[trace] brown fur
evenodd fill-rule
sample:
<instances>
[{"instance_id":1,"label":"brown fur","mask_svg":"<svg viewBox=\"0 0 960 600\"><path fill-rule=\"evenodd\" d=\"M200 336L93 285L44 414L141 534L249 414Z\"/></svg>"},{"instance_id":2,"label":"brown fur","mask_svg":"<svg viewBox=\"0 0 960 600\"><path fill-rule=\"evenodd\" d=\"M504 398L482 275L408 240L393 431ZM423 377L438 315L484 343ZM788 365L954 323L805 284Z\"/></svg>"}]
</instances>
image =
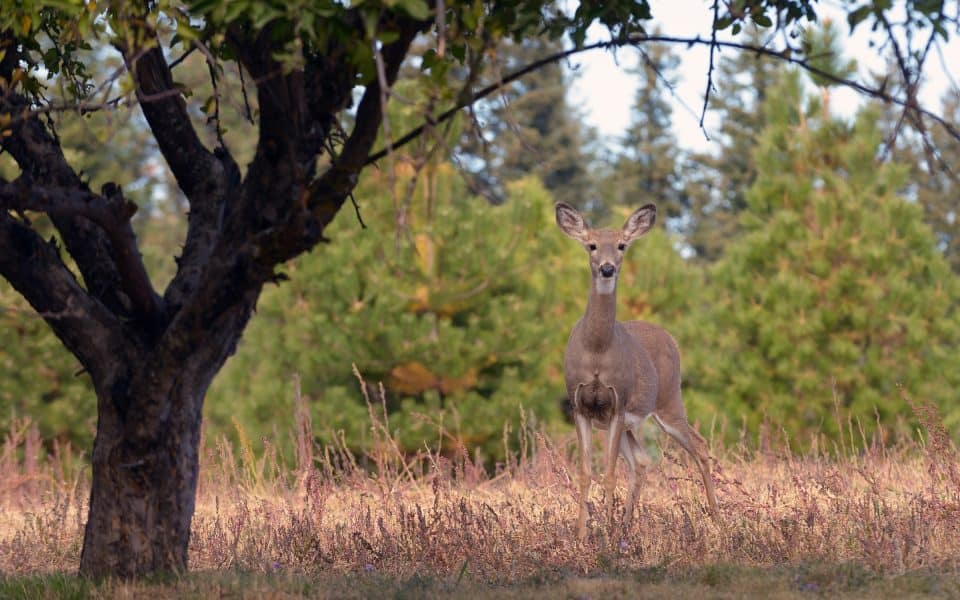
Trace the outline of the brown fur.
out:
<instances>
[{"instance_id":1,"label":"brown fur","mask_svg":"<svg viewBox=\"0 0 960 600\"><path fill-rule=\"evenodd\" d=\"M615 466L618 455L623 455L631 467L630 487L625 522L631 521L639 484L643 477L643 450L626 424L635 426L650 416L694 457L702 475L711 514L719 520L705 440L688 422L681 396L680 382L680 353L674 338L661 327L642 321L620 322L616 320L616 284L624 254L628 246L654 226L656 209L652 204L640 208L629 217L621 230L589 229L579 212L563 202L556 205L558 227L565 233L582 244L590 256L591 288L584 316L573 326L564 357L565 382L574 413L581 453L581 499L577 530L582 539L586 533L586 498L590 482L590 428L607 429L605 482L608 513L612 510Z\"/></svg>"}]
</instances>

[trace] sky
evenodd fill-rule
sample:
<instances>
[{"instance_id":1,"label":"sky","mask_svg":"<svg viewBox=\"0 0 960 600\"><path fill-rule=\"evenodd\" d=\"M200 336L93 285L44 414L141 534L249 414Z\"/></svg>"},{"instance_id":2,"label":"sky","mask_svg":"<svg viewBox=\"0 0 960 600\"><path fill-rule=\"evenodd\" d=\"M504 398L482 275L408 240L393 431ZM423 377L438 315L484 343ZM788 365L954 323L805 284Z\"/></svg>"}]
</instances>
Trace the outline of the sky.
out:
<instances>
[{"instance_id":1,"label":"sky","mask_svg":"<svg viewBox=\"0 0 960 600\"><path fill-rule=\"evenodd\" d=\"M573 105L582 108L588 124L599 131L603 144L612 147L630 124L630 109L637 84L636 78L626 74L626 67L637 64L639 53L633 48L622 48L615 53L599 50L578 55L567 65L579 74L571 92ZM718 125L708 112L705 124L706 135L699 125L708 70L709 49L706 45L690 48L677 48L683 63L677 72L679 80L673 101L673 122L679 145L686 149L702 151L712 149L714 145L707 138ZM710 37L711 13L708 0L651 0L652 11L664 31L679 37ZM944 49L943 63L955 66L951 75L945 75L939 55L932 52L927 62L928 79L922 91L921 100L926 108L938 112L941 99L960 77L960 41L954 39ZM869 47L870 27L865 22L844 42L846 56L856 60L858 65L857 79L866 79L870 72L883 70L883 61L876 50ZM850 89L835 89L832 104L840 113L852 115L863 100L861 95ZM817 10L822 19L829 18L838 24L845 33L848 29L845 12L837 0L818 2ZM593 26L588 42L605 39L603 27ZM717 38L734 40L728 33ZM720 57L732 51L721 51Z\"/></svg>"}]
</instances>

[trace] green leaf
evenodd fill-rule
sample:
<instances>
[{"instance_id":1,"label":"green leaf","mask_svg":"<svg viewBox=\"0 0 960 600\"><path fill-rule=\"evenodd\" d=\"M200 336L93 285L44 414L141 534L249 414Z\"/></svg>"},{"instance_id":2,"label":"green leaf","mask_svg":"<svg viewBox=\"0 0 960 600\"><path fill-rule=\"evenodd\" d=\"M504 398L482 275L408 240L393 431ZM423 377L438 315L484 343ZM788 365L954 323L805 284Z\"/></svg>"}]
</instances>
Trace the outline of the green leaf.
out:
<instances>
[{"instance_id":1,"label":"green leaf","mask_svg":"<svg viewBox=\"0 0 960 600\"><path fill-rule=\"evenodd\" d=\"M197 0L196 2L190 3L189 7L190 13L201 14L209 14L216 8L223 3L223 0Z\"/></svg>"},{"instance_id":2,"label":"green leaf","mask_svg":"<svg viewBox=\"0 0 960 600\"><path fill-rule=\"evenodd\" d=\"M379 42L384 45L389 44L399 39L399 33L394 31L386 31L379 34Z\"/></svg>"},{"instance_id":3,"label":"green leaf","mask_svg":"<svg viewBox=\"0 0 960 600\"><path fill-rule=\"evenodd\" d=\"M761 14L753 15L752 18L753 22L762 27L771 27L773 24L772 20L764 13L759 13Z\"/></svg>"},{"instance_id":4,"label":"green leaf","mask_svg":"<svg viewBox=\"0 0 960 600\"><path fill-rule=\"evenodd\" d=\"M375 38L380 15L376 9L363 9L361 12L365 32L367 39L373 39Z\"/></svg>"},{"instance_id":5,"label":"green leaf","mask_svg":"<svg viewBox=\"0 0 960 600\"><path fill-rule=\"evenodd\" d=\"M870 5L865 5L854 10L847 15L847 19L850 29L851 34L859 24L870 15L872 10Z\"/></svg>"},{"instance_id":6,"label":"green leaf","mask_svg":"<svg viewBox=\"0 0 960 600\"><path fill-rule=\"evenodd\" d=\"M422 21L429 19L432 15L432 11L427 3L423 0L400 0L396 3L403 11L413 18Z\"/></svg>"}]
</instances>

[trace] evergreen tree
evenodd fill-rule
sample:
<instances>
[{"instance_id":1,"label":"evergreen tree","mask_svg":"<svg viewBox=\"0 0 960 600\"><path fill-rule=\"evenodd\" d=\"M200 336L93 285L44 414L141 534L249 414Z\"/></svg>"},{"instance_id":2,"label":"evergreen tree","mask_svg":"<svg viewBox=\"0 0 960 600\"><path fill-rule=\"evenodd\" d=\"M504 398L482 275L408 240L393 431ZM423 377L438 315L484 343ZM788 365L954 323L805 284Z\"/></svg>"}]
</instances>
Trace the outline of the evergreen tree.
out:
<instances>
[{"instance_id":1,"label":"evergreen tree","mask_svg":"<svg viewBox=\"0 0 960 600\"><path fill-rule=\"evenodd\" d=\"M288 383L293 373L299 373L316 422L322 441L329 444L340 430L353 450L369 450L369 412L351 366L355 363L379 408L377 383L385 385L390 422L403 451L421 450L425 439L442 443L444 451L457 450L458 443L489 458L503 456L504 423L518 431L522 407L545 422L557 422L563 390L561 378L548 376L551 350L562 348L564 332L545 328L544 314L558 318L571 307L556 303L551 281L563 267L557 254L562 242L550 226L550 198L533 178L510 184L508 202L498 207L485 206L469 196L449 162L424 168L407 218L408 236L398 233L389 197L391 177L378 172L361 182L360 193L380 199L364 206L367 229L358 228L351 214L332 225L341 243L330 247L326 256L305 255L289 266L290 284L266 293L237 353L212 388L208 414L214 427L229 431L235 418L254 439L279 415L294 415ZM403 188L409 183L409 166L397 160L396 186ZM440 422L451 436L436 439Z\"/></svg>"},{"instance_id":2,"label":"evergreen tree","mask_svg":"<svg viewBox=\"0 0 960 600\"><path fill-rule=\"evenodd\" d=\"M739 213L746 207L746 191L757 176L754 152L758 137L766 125L762 107L783 71L781 62L768 60L749 52L738 52L731 55L723 56L719 62L714 80L717 90L711 96L710 109L719 115L719 154L695 154L683 166L685 186L684 193L690 206L687 242L694 250L698 258L709 261L716 260L721 254L725 245L737 237ZM744 41L749 44L762 44L762 31L751 27Z\"/></svg>"},{"instance_id":3,"label":"evergreen tree","mask_svg":"<svg viewBox=\"0 0 960 600\"><path fill-rule=\"evenodd\" d=\"M590 155L584 150L588 135L583 126L581 117L568 101L569 75L564 75L561 63L551 63L525 76L507 87L493 100L481 103L476 110L483 125L482 140L472 130L463 138L460 149L471 157L464 163L491 187L502 191L505 184L533 174L540 178L555 199L581 205L593 192L593 183L590 176ZM563 50L561 41L544 38L531 38L520 41L504 40L497 48L497 67L486 76L492 81L548 55Z\"/></svg>"},{"instance_id":4,"label":"evergreen tree","mask_svg":"<svg viewBox=\"0 0 960 600\"><path fill-rule=\"evenodd\" d=\"M819 98L804 109L799 77L791 73L770 98L764 111L768 124L754 154L758 175L748 192L743 217L744 236L729 245L724 256L711 271L711 288L717 291L700 335L714 343L696 347L687 379L697 412L712 409L744 416L753 429L766 417L796 438L822 430L835 433L833 395L866 425L872 424L875 409L882 423L892 425L909 410L900 400L896 386L901 381L910 396L935 402L945 413L947 425L956 431L960 423L955 397L960 378L953 354L960 339L960 285L940 252L918 205L895 194L904 186L905 167L876 161L882 140L875 109L863 110L852 125L824 115Z\"/></svg>"},{"instance_id":5,"label":"evergreen tree","mask_svg":"<svg viewBox=\"0 0 960 600\"><path fill-rule=\"evenodd\" d=\"M642 201L656 201L660 217L675 221L684 216L687 208L680 193L681 187L678 170L680 152L671 128L672 109L666 89L676 83L676 70L681 60L667 45L645 45L639 63L632 73L640 79L632 107L632 123L623 140L623 153L617 161L609 190L612 194L608 199L619 205L634 206Z\"/></svg>"},{"instance_id":6,"label":"evergreen tree","mask_svg":"<svg viewBox=\"0 0 960 600\"><path fill-rule=\"evenodd\" d=\"M291 375L299 373L321 443L330 443L340 430L350 448L360 452L371 450L369 412L351 366L356 363L379 409L377 383L384 383L391 429L405 452L421 449L425 439L442 443L445 451L457 450L457 443L490 459L504 457L504 423L516 434L523 411L551 429L561 424L563 350L571 326L582 316L589 288L589 275L582 251L556 231L552 198L534 177L509 184L508 202L492 208L469 196L450 162L443 162L424 169L408 216L409 236L396 239L388 173L368 172L358 190L372 200L363 213L369 229L360 229L350 214L335 221L333 230L342 243L331 246L324 260L307 254L289 265L290 283L266 292L241 346L212 387L206 410L212 433L231 432L235 420L253 441L270 435L278 417L292 420ZM644 318L672 327L690 313L690 301L699 285L698 273L675 252L668 236L658 227L633 248L622 270L619 319ZM408 185L409 169L397 159L396 186ZM439 423L451 436L437 440ZM625 213L610 217L622 223Z\"/></svg>"},{"instance_id":7,"label":"evergreen tree","mask_svg":"<svg viewBox=\"0 0 960 600\"><path fill-rule=\"evenodd\" d=\"M911 169L905 193L915 198L924 211L926 221L935 232L939 245L954 272L960 274L960 203L957 198L960 191L960 143L939 126L931 123L926 123L926 133L931 143L928 148L912 119L901 119L902 111L894 107L883 105L878 108L884 112L881 121L892 158L907 165ZM960 127L960 96L948 92L943 98L941 113L945 119L956 127Z\"/></svg>"},{"instance_id":8,"label":"evergreen tree","mask_svg":"<svg viewBox=\"0 0 960 600\"><path fill-rule=\"evenodd\" d=\"M928 159L927 149L923 151L924 161L917 160L912 163L918 167L911 180L917 183L917 200L924 210L927 222L936 233L939 245L949 262L954 273L960 275L960 141L954 138L942 127L932 125L929 134L932 139L932 147L937 149L938 156L932 156ZM960 96L954 92L944 95L942 106L942 114L955 128L960 128Z\"/></svg>"},{"instance_id":9,"label":"evergreen tree","mask_svg":"<svg viewBox=\"0 0 960 600\"><path fill-rule=\"evenodd\" d=\"M5 282L0 282L0 430L8 432L14 420L28 416L37 425L43 440L58 439L62 442L68 441L81 449L92 441L96 423L94 417L95 399L87 379L81 377L82 368L79 362L65 350L43 321L19 295Z\"/></svg>"}]
</instances>

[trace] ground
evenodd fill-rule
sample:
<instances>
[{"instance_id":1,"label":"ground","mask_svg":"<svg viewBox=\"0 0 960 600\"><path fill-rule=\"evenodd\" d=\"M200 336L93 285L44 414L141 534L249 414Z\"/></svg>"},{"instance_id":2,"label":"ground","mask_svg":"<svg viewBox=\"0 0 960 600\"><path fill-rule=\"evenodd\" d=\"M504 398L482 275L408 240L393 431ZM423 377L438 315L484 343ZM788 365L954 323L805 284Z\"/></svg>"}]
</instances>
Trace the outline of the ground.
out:
<instances>
[{"instance_id":1,"label":"ground","mask_svg":"<svg viewBox=\"0 0 960 600\"><path fill-rule=\"evenodd\" d=\"M190 550L191 572L177 579L94 583L72 576L78 567L87 495L86 471L64 451L43 461L27 460L27 437L8 436L0 467L0 597L56 598L63 597L353 597L608 598L627 597L857 597L960 596L960 478L953 446L902 441L891 447L869 447L797 454L713 446L714 470L723 523L709 519L700 479L682 451L667 440L648 473L632 525L622 524L625 476L621 470L613 523L601 518L602 485L592 486L588 539L576 541L577 488L574 437L527 432L526 451L495 467L425 450L420 456L400 456L384 434L376 452L357 458L343 448L311 449L309 437L296 440L302 464L284 464L270 450L260 457L222 441L209 445L203 461Z\"/></svg>"}]
</instances>

